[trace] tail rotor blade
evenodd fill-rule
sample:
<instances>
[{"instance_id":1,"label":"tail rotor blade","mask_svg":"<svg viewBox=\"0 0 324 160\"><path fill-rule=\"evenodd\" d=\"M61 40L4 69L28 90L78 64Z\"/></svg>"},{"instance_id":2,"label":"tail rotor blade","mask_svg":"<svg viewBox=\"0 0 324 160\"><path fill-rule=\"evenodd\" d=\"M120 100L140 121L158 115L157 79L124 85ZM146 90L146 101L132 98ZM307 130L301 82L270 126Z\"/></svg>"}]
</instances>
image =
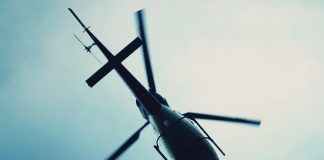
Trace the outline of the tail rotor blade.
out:
<instances>
[{"instance_id":1,"label":"tail rotor blade","mask_svg":"<svg viewBox=\"0 0 324 160\"><path fill-rule=\"evenodd\" d=\"M153 73L150 60L149 54L148 47L146 39L146 34L144 24L145 23L143 15L144 14L144 10L140 10L136 12L136 16L137 20L138 30L141 38L143 42L142 51L143 49L143 54L145 65L147 76L149 87L151 91L156 92L156 89L153 76Z\"/></svg>"},{"instance_id":2,"label":"tail rotor blade","mask_svg":"<svg viewBox=\"0 0 324 160\"><path fill-rule=\"evenodd\" d=\"M92 56L101 64L103 63L98 59L98 57L96 56L92 53L91 52L91 51L89 51Z\"/></svg>"},{"instance_id":3,"label":"tail rotor blade","mask_svg":"<svg viewBox=\"0 0 324 160\"><path fill-rule=\"evenodd\" d=\"M231 117L218 115L214 115L198 113L188 112L189 113L185 113L184 115L191 118L201 119L210 120L215 120L228 122L241 123L252 125L260 126L261 122L260 120L244 119L246 118Z\"/></svg>"},{"instance_id":4,"label":"tail rotor blade","mask_svg":"<svg viewBox=\"0 0 324 160\"><path fill-rule=\"evenodd\" d=\"M74 34L74 37L86 48L85 44Z\"/></svg>"},{"instance_id":5,"label":"tail rotor blade","mask_svg":"<svg viewBox=\"0 0 324 160\"><path fill-rule=\"evenodd\" d=\"M124 144L120 147L108 158L106 159L109 160L114 160L118 157L126 150L137 140L138 140L140 133L149 123L150 122L146 122L143 126L136 131Z\"/></svg>"}]
</instances>

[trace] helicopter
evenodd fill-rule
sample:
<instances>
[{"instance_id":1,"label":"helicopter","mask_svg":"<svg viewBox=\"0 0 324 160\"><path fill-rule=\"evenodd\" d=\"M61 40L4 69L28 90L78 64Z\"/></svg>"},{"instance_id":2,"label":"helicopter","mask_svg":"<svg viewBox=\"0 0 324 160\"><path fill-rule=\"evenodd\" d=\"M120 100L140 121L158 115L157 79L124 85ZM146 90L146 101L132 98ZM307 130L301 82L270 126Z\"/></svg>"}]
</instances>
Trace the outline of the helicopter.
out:
<instances>
[{"instance_id":1,"label":"helicopter","mask_svg":"<svg viewBox=\"0 0 324 160\"><path fill-rule=\"evenodd\" d=\"M114 69L125 83L136 99L136 104L146 122L133 134L113 153L106 159L111 160L116 159L130 147L133 143L139 139L140 132L150 124L155 132L158 136L154 148L163 159L192 160L200 159L207 160L218 160L219 158L214 148L217 148L224 157L226 155L222 150L198 122L197 119L211 120L247 124L257 126L261 124L260 120L242 118L191 112L183 113L183 114L172 109L165 98L158 94L156 88L153 75L146 38L146 31L145 33L143 10L140 10L135 13L138 25L139 37L137 37L117 54L113 55L83 23L71 8L68 9L80 24L93 41L94 43L108 60L109 61L105 64L85 81L91 88L95 85L111 71ZM124 60L140 47L142 48L149 89L147 89L133 76L121 62ZM161 148L166 149L166 153L162 152Z\"/></svg>"}]
</instances>

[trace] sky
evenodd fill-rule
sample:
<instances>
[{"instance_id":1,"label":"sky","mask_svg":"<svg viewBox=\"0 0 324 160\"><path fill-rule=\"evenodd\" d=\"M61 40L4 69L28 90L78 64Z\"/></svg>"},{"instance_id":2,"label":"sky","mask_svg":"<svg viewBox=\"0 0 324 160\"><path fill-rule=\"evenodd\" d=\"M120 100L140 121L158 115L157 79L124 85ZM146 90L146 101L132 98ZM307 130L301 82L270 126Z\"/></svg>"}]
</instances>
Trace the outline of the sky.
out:
<instances>
[{"instance_id":1,"label":"sky","mask_svg":"<svg viewBox=\"0 0 324 160\"><path fill-rule=\"evenodd\" d=\"M224 160L248 159L255 160L292 159L296 160L313 159L323 159L324 135L324 97L324 48L324 1L290 0L262 1L258 0L238 1L213 1L181 0L177 1L111 0L106 1L66 0L47 1L35 0L2 0L0 7L0 49L0 159L54 159L76 159L81 160L106 158L135 131L145 122L135 104L135 99L114 70L91 89L84 81L102 66L90 55L85 53L84 49L72 35L76 34L86 44L93 43L66 8L71 7L91 30L106 46L112 53L116 54L137 36L134 14L137 10L145 8L148 39L157 91L166 98L172 108L180 112L200 112L262 119L261 127L256 127L212 121L199 121L227 155L219 157ZM121 159L162 159L153 148L157 137L150 126L141 133L140 139L119 158ZM136 51L122 63L147 87L141 51ZM106 62L100 51L94 46L92 51L101 61Z\"/></svg>"}]
</instances>

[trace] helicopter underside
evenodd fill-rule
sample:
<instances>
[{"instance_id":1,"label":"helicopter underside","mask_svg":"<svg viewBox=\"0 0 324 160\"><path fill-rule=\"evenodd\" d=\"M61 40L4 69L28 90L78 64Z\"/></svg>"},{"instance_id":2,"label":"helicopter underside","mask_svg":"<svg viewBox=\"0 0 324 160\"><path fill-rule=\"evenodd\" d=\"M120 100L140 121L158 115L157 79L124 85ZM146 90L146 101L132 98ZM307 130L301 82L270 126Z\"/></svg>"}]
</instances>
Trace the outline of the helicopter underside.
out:
<instances>
[{"instance_id":1,"label":"helicopter underside","mask_svg":"<svg viewBox=\"0 0 324 160\"><path fill-rule=\"evenodd\" d=\"M183 114L178 113L169 108L167 101L161 96L156 91L153 75L149 58L149 53L145 36L144 22L142 9L136 13L138 21L139 37L137 37L117 54L115 55L111 53L83 23L70 7L69 10L93 41L92 45L88 47L86 46L75 36L89 52L91 47L96 45L103 54L109 61L105 64L90 77L86 81L91 88L111 71L115 69L136 98L136 103L140 110L144 118L148 121L140 128L107 159L114 160L119 156L137 140L141 131L150 123L155 131L159 136L154 147L165 160L164 152L169 155L169 159L186 160L193 160L197 159L201 160L217 160L219 159L213 147L210 142L224 155L224 153L196 120L197 119L213 120L238 123L241 123L260 126L261 121L257 120L252 120L241 118L190 112ZM122 62L130 55L141 46L142 46L149 87L148 91L122 64ZM162 152L160 146L166 150Z\"/></svg>"},{"instance_id":2,"label":"helicopter underside","mask_svg":"<svg viewBox=\"0 0 324 160\"><path fill-rule=\"evenodd\" d=\"M155 131L159 136L156 143L156 149L164 148L160 152L164 157L164 153L167 153L169 159L186 160L202 160L200 159L209 160L217 160L219 159L213 147L209 142L208 138L201 133L198 127L195 126L193 122L179 113L176 112L165 106L160 109L162 110L156 115L149 116L149 120L153 127Z\"/></svg>"}]
</instances>

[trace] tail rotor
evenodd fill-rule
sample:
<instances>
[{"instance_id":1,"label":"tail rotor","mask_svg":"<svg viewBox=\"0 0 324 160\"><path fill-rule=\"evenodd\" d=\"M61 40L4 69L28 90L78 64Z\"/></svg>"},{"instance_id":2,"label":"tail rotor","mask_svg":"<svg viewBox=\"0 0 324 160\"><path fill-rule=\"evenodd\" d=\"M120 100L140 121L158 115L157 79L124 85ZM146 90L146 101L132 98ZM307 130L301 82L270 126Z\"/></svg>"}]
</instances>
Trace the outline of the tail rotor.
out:
<instances>
[{"instance_id":1,"label":"tail rotor","mask_svg":"<svg viewBox=\"0 0 324 160\"><path fill-rule=\"evenodd\" d=\"M95 45L97 44L94 43L89 46L86 46L74 33L74 36L84 47L87 53L88 52L101 64L103 63L97 58L99 57L97 57L91 52L91 48Z\"/></svg>"}]
</instances>

